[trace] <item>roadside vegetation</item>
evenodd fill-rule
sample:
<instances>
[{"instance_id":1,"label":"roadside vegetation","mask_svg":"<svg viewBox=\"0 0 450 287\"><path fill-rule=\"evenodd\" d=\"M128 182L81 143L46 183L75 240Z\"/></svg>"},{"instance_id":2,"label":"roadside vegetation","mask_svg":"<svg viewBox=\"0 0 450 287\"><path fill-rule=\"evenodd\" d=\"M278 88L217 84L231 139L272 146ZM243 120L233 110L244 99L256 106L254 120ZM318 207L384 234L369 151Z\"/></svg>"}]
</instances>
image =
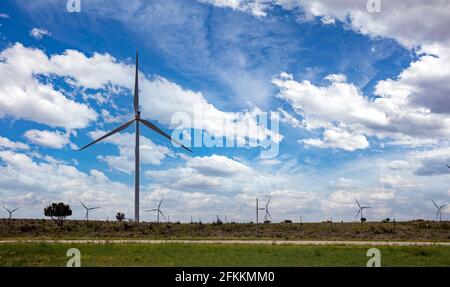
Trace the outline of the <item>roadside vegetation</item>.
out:
<instances>
[{"instance_id":1,"label":"roadside vegetation","mask_svg":"<svg viewBox=\"0 0 450 287\"><path fill-rule=\"evenodd\" d=\"M382 241L450 241L450 222L417 221L390 223L377 222L353 223L280 223L260 224L258 228L258 238L256 234L255 224L239 224L235 223L209 224L194 223L190 224L168 223L137 223L110 221L82 221L66 220L63 226L56 225L51 220L39 219L0 219L0 240L10 238L39 239L81 239L85 238L106 239L114 238L121 239L238 239L242 240L250 239L297 240L359 240Z\"/></svg>"}]
</instances>

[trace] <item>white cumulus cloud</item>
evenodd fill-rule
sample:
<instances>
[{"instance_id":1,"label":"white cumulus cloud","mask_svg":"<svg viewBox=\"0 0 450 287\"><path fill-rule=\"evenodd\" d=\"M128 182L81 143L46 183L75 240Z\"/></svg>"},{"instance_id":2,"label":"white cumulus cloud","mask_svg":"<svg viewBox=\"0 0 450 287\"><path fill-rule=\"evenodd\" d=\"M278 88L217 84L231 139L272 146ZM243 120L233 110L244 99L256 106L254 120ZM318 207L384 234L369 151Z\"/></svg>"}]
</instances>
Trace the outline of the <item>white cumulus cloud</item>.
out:
<instances>
[{"instance_id":1,"label":"white cumulus cloud","mask_svg":"<svg viewBox=\"0 0 450 287\"><path fill-rule=\"evenodd\" d=\"M26 144L19 142L14 142L9 139L5 137L0 136L0 149L4 149L21 150L28 150L29 148L30 147Z\"/></svg>"},{"instance_id":2,"label":"white cumulus cloud","mask_svg":"<svg viewBox=\"0 0 450 287\"><path fill-rule=\"evenodd\" d=\"M32 143L42 146L50 148L59 149L70 143L70 134L57 131L39 130L33 129L25 132L24 136Z\"/></svg>"},{"instance_id":3,"label":"white cumulus cloud","mask_svg":"<svg viewBox=\"0 0 450 287\"><path fill-rule=\"evenodd\" d=\"M54 127L79 128L87 126L90 121L95 120L97 116L94 110L93 110L85 104L76 102L65 95L62 91L58 90L50 83L41 83L36 77L36 75L50 75L54 70L54 66L52 62L41 50L25 47L21 44L16 44L0 52L0 118L10 116L19 119L31 120L40 123Z\"/></svg>"}]
</instances>

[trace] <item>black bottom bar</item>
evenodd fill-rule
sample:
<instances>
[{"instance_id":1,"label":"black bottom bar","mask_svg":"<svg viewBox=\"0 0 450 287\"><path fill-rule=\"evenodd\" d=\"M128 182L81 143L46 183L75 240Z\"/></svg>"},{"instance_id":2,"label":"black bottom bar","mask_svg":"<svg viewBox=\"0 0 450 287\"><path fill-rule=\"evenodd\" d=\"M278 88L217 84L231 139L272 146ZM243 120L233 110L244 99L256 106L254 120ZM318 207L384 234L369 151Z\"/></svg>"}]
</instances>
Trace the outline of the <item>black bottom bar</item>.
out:
<instances>
[{"instance_id":1,"label":"black bottom bar","mask_svg":"<svg viewBox=\"0 0 450 287\"><path fill-rule=\"evenodd\" d=\"M335 285L340 283L348 285L362 286L378 284L383 285L418 283L423 280L429 285L435 280L444 281L448 273L448 268L227 268L216 267L208 268L164 268L0 268L0 277L6 283L9 279L16 283L26 282L35 285L54 285L58 282L66 282L70 285L75 284L101 285L107 284L129 286L133 283L143 286L175 286L179 287L188 286L221 286L226 287L237 286L241 287L264 286L276 287L281 286L303 286L322 285L328 283ZM58 284L59 287L66 284Z\"/></svg>"}]
</instances>

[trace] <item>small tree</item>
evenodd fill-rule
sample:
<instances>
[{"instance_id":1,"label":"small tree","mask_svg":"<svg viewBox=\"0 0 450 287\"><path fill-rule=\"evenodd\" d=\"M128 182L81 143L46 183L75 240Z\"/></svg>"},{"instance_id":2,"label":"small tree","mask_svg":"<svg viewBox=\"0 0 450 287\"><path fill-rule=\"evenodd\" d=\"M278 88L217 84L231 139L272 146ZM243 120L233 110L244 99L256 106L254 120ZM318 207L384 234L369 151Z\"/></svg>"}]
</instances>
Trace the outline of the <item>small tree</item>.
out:
<instances>
[{"instance_id":1,"label":"small tree","mask_svg":"<svg viewBox=\"0 0 450 287\"><path fill-rule=\"evenodd\" d=\"M392 220L389 218L385 218L383 221L383 223L388 223Z\"/></svg>"},{"instance_id":2,"label":"small tree","mask_svg":"<svg viewBox=\"0 0 450 287\"><path fill-rule=\"evenodd\" d=\"M58 203L53 203L44 209L44 215L48 217L51 217L54 222L59 226L62 226L64 222L65 218L72 215L72 211L69 205L62 202Z\"/></svg>"},{"instance_id":3,"label":"small tree","mask_svg":"<svg viewBox=\"0 0 450 287\"><path fill-rule=\"evenodd\" d=\"M117 212L116 217L116 219L120 222L122 222L125 218L125 214L120 212Z\"/></svg>"},{"instance_id":4,"label":"small tree","mask_svg":"<svg viewBox=\"0 0 450 287\"><path fill-rule=\"evenodd\" d=\"M367 219L363 217L364 218L359 219L361 220L361 224L362 223L367 221Z\"/></svg>"}]
</instances>

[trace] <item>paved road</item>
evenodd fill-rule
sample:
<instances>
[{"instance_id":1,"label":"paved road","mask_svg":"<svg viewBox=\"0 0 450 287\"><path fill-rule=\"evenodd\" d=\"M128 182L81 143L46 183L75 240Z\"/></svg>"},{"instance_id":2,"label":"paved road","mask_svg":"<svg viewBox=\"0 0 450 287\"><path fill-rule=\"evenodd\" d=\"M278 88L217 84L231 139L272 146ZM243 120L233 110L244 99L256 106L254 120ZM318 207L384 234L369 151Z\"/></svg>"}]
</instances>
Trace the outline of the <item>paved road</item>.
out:
<instances>
[{"instance_id":1,"label":"paved road","mask_svg":"<svg viewBox=\"0 0 450 287\"><path fill-rule=\"evenodd\" d=\"M366 245L381 246L431 246L435 245L446 246L450 246L450 242L411 242L389 241L306 241L268 240L116 240L118 239L110 240L89 239L83 240L49 240L45 239L39 240L40 239L27 240L13 239L11 240L0 240L0 244L13 243L46 243L53 244L57 243L64 244L123 244L127 243L140 244L156 244L173 243L196 244L245 244L268 245L361 245L368 246Z\"/></svg>"}]
</instances>

